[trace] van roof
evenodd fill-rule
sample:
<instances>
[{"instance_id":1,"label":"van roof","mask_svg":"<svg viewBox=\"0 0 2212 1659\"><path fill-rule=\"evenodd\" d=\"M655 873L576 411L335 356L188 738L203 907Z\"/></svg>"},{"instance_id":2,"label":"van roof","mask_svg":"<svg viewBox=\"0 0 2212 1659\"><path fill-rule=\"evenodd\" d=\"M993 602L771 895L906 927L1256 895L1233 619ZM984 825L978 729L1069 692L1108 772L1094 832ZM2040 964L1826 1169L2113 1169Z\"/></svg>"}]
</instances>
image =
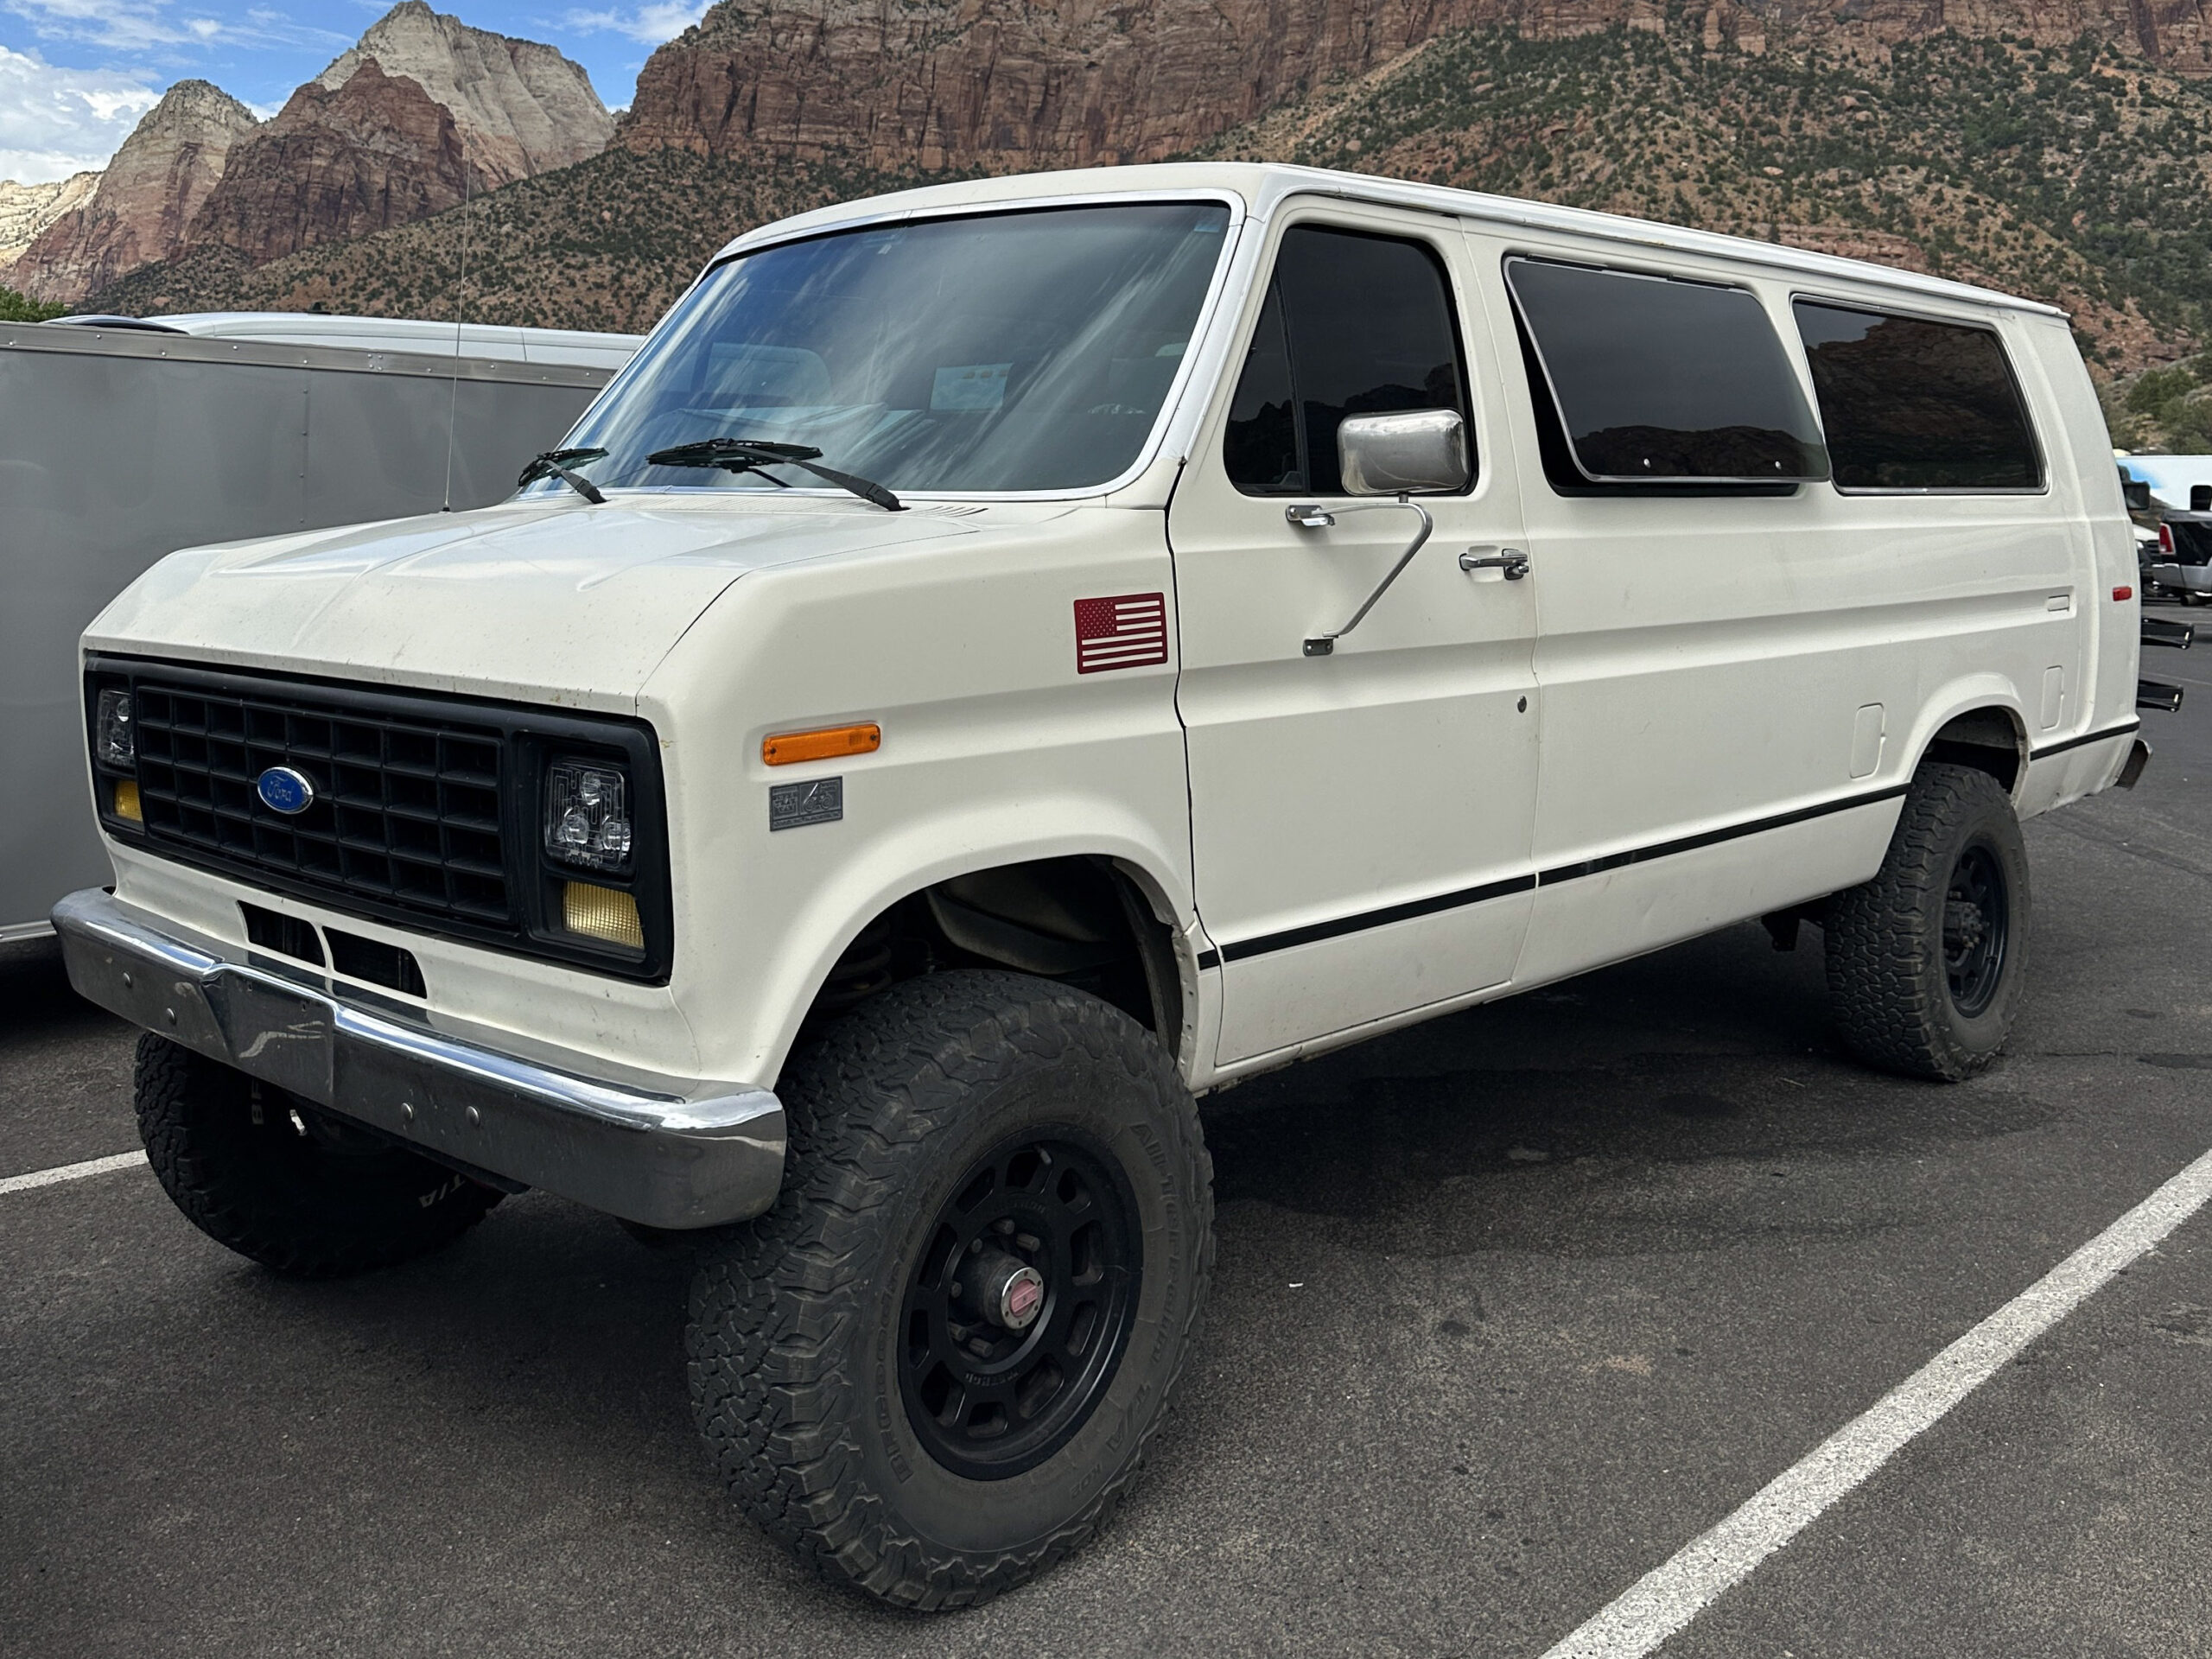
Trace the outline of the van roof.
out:
<instances>
[{"instance_id":1,"label":"van roof","mask_svg":"<svg viewBox=\"0 0 2212 1659\"><path fill-rule=\"evenodd\" d=\"M1265 220L1292 196L1319 194L1415 208L1488 223L1593 237L1642 248L1711 257L1860 283L1940 298L2057 316L2066 315L2053 306L1976 286L1850 258L1616 214L1335 170L1266 163L1155 163L1007 175L912 189L830 207L763 226L734 238L716 255L717 261L758 246L825 230L964 207L1006 207L1111 194L1211 191L1240 197L1252 217Z\"/></svg>"}]
</instances>

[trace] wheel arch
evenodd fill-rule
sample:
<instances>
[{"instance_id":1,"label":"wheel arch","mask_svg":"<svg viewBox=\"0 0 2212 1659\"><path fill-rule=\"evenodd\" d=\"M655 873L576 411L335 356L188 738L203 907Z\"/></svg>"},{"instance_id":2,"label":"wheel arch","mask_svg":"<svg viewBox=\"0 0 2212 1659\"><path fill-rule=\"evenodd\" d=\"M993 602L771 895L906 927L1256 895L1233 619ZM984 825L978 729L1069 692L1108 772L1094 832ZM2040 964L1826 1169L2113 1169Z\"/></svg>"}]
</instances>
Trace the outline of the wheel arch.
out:
<instances>
[{"instance_id":1,"label":"wheel arch","mask_svg":"<svg viewBox=\"0 0 2212 1659\"><path fill-rule=\"evenodd\" d=\"M1904 750L1911 759L1903 775L1908 779L1923 765L1932 760L1963 766L1988 773L2017 803L2032 749L2019 698L2010 683L1994 676L1980 676L1953 685L1925 706L1911 741Z\"/></svg>"},{"instance_id":2,"label":"wheel arch","mask_svg":"<svg viewBox=\"0 0 2212 1659\"><path fill-rule=\"evenodd\" d=\"M778 1011L774 1027L760 1032L761 1077L779 1075L810 1017L817 1013L837 969L869 931L925 904L940 930L949 918L957 930L963 916L932 897L975 900L977 880L1012 872L1027 872L1047 889L1068 878L1071 867L1089 868L1113 892L1128 929L1129 962L1153 993L1149 1013L1128 1010L1160 1034L1174 1057L1197 1023L1198 974L1190 938L1196 920L1186 874L1147 827L1103 803L1086 802L1062 815L1058 824L1036 824L1038 803L1028 802L1020 814L1033 827L1016 839L1003 836L1005 815L976 808L928 823L911 824L870 855L842 867L841 879L817 892L794 918L784 937L798 942L761 981L765 1002ZM990 939L968 930L957 943L976 957L1048 978L1060 976L989 955Z\"/></svg>"}]
</instances>

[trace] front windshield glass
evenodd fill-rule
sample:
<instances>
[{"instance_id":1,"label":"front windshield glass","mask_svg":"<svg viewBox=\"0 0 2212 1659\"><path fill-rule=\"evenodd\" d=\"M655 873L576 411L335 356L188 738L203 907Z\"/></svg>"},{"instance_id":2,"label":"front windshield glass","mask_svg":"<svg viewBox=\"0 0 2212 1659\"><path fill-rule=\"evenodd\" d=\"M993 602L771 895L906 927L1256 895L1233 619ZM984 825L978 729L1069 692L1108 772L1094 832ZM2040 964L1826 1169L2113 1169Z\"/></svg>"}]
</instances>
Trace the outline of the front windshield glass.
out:
<instances>
[{"instance_id":1,"label":"front windshield glass","mask_svg":"<svg viewBox=\"0 0 2212 1659\"><path fill-rule=\"evenodd\" d=\"M1222 253L1230 215L1219 203L1099 206L1001 213L864 228L766 249L717 267L682 303L607 401L589 412L565 445L605 449L605 457L574 463L601 487L825 488L818 478L786 465L750 473L648 463L654 452L719 438L812 446L824 464L904 493L1070 490L1107 484L1134 464L1162 409Z\"/></svg>"}]
</instances>

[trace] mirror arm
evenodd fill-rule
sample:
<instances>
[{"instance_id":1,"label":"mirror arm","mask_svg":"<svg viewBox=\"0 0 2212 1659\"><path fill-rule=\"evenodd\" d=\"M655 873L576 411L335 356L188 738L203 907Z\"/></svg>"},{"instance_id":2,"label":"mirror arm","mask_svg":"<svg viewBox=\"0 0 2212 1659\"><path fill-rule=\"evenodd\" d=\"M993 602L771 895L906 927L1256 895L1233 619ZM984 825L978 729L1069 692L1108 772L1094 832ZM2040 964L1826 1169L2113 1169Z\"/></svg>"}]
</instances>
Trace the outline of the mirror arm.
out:
<instances>
[{"instance_id":1,"label":"mirror arm","mask_svg":"<svg viewBox=\"0 0 2212 1659\"><path fill-rule=\"evenodd\" d=\"M1394 501L1362 503L1325 512L1317 503L1286 507L1286 520L1302 528L1320 528L1334 524L1336 516L1347 512L1404 508L1415 512L1421 521L1419 531L1395 563L1346 623L1335 632L1304 639L1303 651L1306 657L1332 656L1337 641L1357 627L1429 538L1434 524L1427 508L1402 492Z\"/></svg>"}]
</instances>

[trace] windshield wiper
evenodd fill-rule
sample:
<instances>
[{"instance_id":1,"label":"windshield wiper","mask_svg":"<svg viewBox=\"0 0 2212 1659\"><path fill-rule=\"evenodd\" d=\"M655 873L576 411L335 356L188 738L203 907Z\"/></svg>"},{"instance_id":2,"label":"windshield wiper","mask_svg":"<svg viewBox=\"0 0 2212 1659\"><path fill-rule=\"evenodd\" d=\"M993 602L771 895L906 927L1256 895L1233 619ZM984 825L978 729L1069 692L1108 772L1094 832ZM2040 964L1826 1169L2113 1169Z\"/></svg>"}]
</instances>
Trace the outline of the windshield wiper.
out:
<instances>
[{"instance_id":1,"label":"windshield wiper","mask_svg":"<svg viewBox=\"0 0 2212 1659\"><path fill-rule=\"evenodd\" d=\"M607 452L604 448L576 448L544 452L536 456L523 470L517 481L518 489L545 477L556 477L594 505L603 505L606 498L594 484L570 468L570 463L580 463L604 456Z\"/></svg>"},{"instance_id":2,"label":"windshield wiper","mask_svg":"<svg viewBox=\"0 0 2212 1659\"><path fill-rule=\"evenodd\" d=\"M648 454L647 464L681 467L720 467L736 473L757 471L772 465L791 465L818 476L891 512L906 511L905 504L887 487L859 476L817 464L822 450L810 446L772 442L715 438L671 447ZM780 481L762 472L772 483Z\"/></svg>"}]
</instances>

